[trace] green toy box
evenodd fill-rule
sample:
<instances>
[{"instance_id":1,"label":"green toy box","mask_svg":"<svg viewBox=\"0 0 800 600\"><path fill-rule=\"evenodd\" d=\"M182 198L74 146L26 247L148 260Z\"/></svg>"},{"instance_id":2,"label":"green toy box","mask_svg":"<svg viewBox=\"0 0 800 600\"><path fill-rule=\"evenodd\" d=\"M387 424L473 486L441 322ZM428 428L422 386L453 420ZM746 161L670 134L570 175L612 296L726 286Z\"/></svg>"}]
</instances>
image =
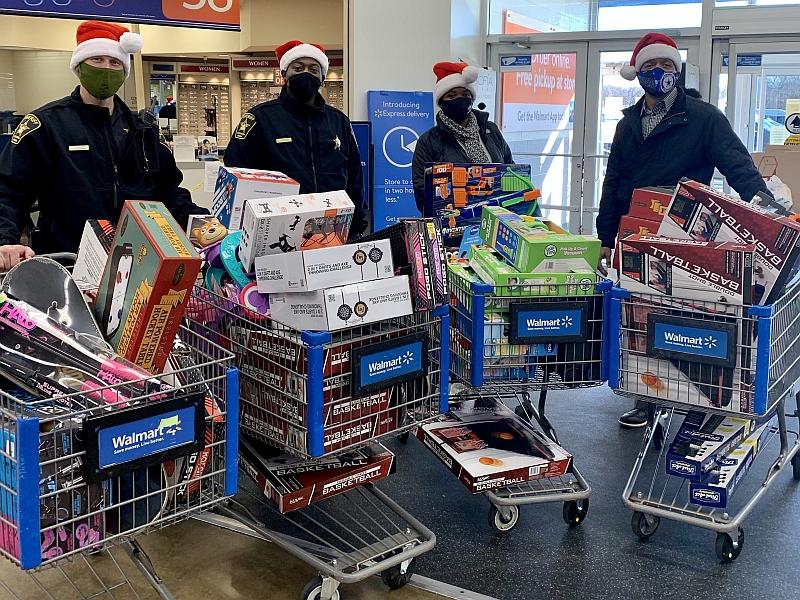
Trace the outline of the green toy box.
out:
<instances>
[{"instance_id":1,"label":"green toy box","mask_svg":"<svg viewBox=\"0 0 800 600\"><path fill-rule=\"evenodd\" d=\"M498 207L486 207L483 211L481 222L481 238L484 244L495 249L499 255L521 272L530 273L539 272L566 273L572 271L594 270L598 264L600 249L600 241L594 237L570 234L552 222L531 217L522 217Z\"/></svg>"},{"instance_id":2,"label":"green toy box","mask_svg":"<svg viewBox=\"0 0 800 600\"><path fill-rule=\"evenodd\" d=\"M99 289L95 308L102 331L118 354L154 373L160 373L165 366L201 265L200 257L163 203L152 201L126 201L123 207L111 252L105 266Z\"/></svg>"},{"instance_id":3,"label":"green toy box","mask_svg":"<svg viewBox=\"0 0 800 600\"><path fill-rule=\"evenodd\" d=\"M501 295L520 296L591 296L595 290L596 274L590 269L574 270L562 273L540 272L524 273L517 270L502 259L494 249L483 247L474 247L470 261L470 266L476 275L487 283L500 287L495 292Z\"/></svg>"}]
</instances>

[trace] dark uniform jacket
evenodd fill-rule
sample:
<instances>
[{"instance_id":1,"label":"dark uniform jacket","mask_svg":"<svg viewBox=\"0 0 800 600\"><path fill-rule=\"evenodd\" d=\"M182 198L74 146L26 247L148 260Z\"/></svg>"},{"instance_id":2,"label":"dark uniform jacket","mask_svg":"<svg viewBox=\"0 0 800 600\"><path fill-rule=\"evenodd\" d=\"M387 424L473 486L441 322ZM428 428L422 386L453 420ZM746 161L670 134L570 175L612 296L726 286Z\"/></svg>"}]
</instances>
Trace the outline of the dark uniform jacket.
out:
<instances>
[{"instance_id":1,"label":"dark uniform jacket","mask_svg":"<svg viewBox=\"0 0 800 600\"><path fill-rule=\"evenodd\" d=\"M244 114L223 156L226 166L279 171L299 182L301 194L345 190L356 207L350 237L363 233L366 227L363 202L363 176L360 156L350 121L344 113L326 104L318 93L313 107L298 103L289 97L284 86L279 98L256 106Z\"/></svg>"},{"instance_id":2,"label":"dark uniform jacket","mask_svg":"<svg viewBox=\"0 0 800 600\"><path fill-rule=\"evenodd\" d=\"M467 163L471 162L462 146L448 129L437 121L437 125L422 135L417 143L413 159L412 172L415 198L418 209L423 212L425 181L425 168L428 163ZM478 120L479 130L482 140L491 157L491 162L502 164L513 164L513 159L511 151L497 125L489 120L489 113L473 110Z\"/></svg>"},{"instance_id":3,"label":"dark uniform jacket","mask_svg":"<svg viewBox=\"0 0 800 600\"><path fill-rule=\"evenodd\" d=\"M192 204L189 192L179 187L183 177L169 149L160 142L157 128L152 115L134 115L121 99L115 96L115 112L120 111L130 125L126 140L120 151L115 151L110 114L107 108L83 104L77 87L72 95L47 105L26 116L15 131L10 142L0 154L0 244L19 244L21 228L27 220L31 206L37 201L39 206L38 235L33 239L36 253L77 251L85 222L90 219L107 219L116 224L125 200L156 200L163 201L181 226L186 227L189 215L208 212Z\"/></svg>"},{"instance_id":4,"label":"dark uniform jacket","mask_svg":"<svg viewBox=\"0 0 800 600\"><path fill-rule=\"evenodd\" d=\"M715 106L688 95L679 87L677 99L665 117L647 138L643 139L641 121L643 98L635 105L623 111L624 117L618 124L608 161L599 211L596 223L598 236L605 247L613 247L621 218L629 210L632 193L635 188L654 186L675 187L682 178L689 178L709 185L717 167L730 184L748 203L759 191L771 196L749 153L731 127L726 117Z\"/></svg>"}]
</instances>

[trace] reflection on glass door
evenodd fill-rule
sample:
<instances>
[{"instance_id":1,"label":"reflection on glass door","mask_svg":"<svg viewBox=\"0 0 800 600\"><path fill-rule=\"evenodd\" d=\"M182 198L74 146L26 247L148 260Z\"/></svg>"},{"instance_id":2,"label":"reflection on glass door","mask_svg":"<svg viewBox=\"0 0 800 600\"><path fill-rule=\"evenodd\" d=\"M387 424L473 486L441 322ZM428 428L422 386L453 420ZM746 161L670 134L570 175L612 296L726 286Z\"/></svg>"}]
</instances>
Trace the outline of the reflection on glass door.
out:
<instances>
[{"instance_id":1,"label":"reflection on glass door","mask_svg":"<svg viewBox=\"0 0 800 600\"><path fill-rule=\"evenodd\" d=\"M582 172L583 104L576 106L576 98L584 99L585 65L585 44L574 46L561 44L542 52L533 51L521 55L518 48L515 55L500 54L499 66L501 95L500 126L504 136L512 150L515 162L531 164L533 183L542 190L541 206L545 217L572 231L577 231L580 225L575 208L580 202Z\"/></svg>"}]
</instances>

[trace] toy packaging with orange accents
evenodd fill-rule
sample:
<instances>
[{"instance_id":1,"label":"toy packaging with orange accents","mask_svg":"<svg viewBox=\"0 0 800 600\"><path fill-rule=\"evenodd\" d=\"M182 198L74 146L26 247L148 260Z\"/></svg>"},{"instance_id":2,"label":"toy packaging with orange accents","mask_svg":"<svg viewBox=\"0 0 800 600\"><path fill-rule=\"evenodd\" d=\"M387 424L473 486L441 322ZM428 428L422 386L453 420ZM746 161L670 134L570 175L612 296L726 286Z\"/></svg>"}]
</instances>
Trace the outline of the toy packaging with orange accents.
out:
<instances>
[{"instance_id":1,"label":"toy packaging with orange accents","mask_svg":"<svg viewBox=\"0 0 800 600\"><path fill-rule=\"evenodd\" d=\"M571 455L515 414L499 401L490 397L452 403L450 412L433 422L422 425L417 429L417 436L458 478L473 493L481 493L529 481L560 476L566 474L572 459Z\"/></svg>"},{"instance_id":2,"label":"toy packaging with orange accents","mask_svg":"<svg viewBox=\"0 0 800 600\"><path fill-rule=\"evenodd\" d=\"M161 373L167 361L177 332L201 266L200 257L163 203L152 201L126 201L123 207L111 252L105 266L95 306L95 310L102 332L120 355L153 373Z\"/></svg>"}]
</instances>

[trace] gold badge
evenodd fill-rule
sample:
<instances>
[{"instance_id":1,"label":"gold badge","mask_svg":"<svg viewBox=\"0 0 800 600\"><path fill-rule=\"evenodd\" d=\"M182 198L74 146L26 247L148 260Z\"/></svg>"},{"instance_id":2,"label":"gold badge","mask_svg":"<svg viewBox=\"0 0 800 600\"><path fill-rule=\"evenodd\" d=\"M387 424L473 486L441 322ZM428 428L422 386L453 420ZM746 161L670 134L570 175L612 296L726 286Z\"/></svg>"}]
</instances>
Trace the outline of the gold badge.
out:
<instances>
[{"instance_id":1,"label":"gold badge","mask_svg":"<svg viewBox=\"0 0 800 600\"><path fill-rule=\"evenodd\" d=\"M11 139L11 143L17 145L27 135L40 128L41 126L41 122L39 118L32 114L27 114L19 124L13 133Z\"/></svg>"},{"instance_id":2,"label":"gold badge","mask_svg":"<svg viewBox=\"0 0 800 600\"><path fill-rule=\"evenodd\" d=\"M248 112L243 115L243 116L235 132L235 138L240 140L244 140L255 125L256 120L255 116Z\"/></svg>"}]
</instances>

